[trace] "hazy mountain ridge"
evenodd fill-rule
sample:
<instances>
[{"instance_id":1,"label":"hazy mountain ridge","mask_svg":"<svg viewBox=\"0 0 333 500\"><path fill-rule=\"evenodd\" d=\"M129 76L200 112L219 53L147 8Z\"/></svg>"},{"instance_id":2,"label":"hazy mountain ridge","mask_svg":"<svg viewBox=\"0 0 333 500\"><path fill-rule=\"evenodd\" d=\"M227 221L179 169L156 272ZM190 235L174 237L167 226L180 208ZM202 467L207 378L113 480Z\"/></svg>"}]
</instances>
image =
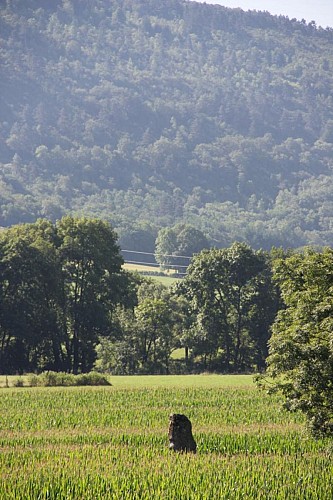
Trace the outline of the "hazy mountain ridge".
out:
<instances>
[{"instance_id":1,"label":"hazy mountain ridge","mask_svg":"<svg viewBox=\"0 0 333 500\"><path fill-rule=\"evenodd\" d=\"M2 225L33 220L39 216L55 218L68 211L96 215L110 219L125 232L128 225L149 224L153 233L161 225L171 225L183 219L201 229L218 244L226 244L236 238L245 240L254 246L318 244L333 244L330 218L332 213L333 121L332 31L264 13L246 12L216 6L173 0L163 2L131 0L122 2L101 0L53 2L51 6L39 1L30 2L28 6L14 0L1 9L0 24L2 55L0 153Z\"/></svg>"}]
</instances>

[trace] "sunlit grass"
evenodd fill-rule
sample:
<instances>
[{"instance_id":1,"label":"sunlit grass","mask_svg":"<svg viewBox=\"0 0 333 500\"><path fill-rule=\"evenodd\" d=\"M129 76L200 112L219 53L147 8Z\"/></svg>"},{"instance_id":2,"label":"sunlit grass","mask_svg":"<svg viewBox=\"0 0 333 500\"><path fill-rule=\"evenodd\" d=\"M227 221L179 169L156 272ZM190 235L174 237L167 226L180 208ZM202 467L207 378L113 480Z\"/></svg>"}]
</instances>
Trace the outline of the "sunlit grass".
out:
<instances>
[{"instance_id":1,"label":"sunlit grass","mask_svg":"<svg viewBox=\"0 0 333 500\"><path fill-rule=\"evenodd\" d=\"M141 264L124 263L123 267L125 270L130 271L136 272L144 274L145 273L152 273L147 275L147 277L151 278L168 287L172 285L182 277L175 277L175 274L177 274L177 270L173 269L168 269L163 271L159 266L152 266ZM153 273L160 273L163 272L165 276L161 275L155 274Z\"/></svg>"},{"instance_id":2,"label":"sunlit grass","mask_svg":"<svg viewBox=\"0 0 333 500\"><path fill-rule=\"evenodd\" d=\"M112 376L110 379L114 387L123 388L129 387L133 388L148 387L177 387L181 388L190 387L201 387L205 388L220 387L237 387L241 386L255 388L252 375L225 375L207 374L192 375L157 375L127 376Z\"/></svg>"},{"instance_id":3,"label":"sunlit grass","mask_svg":"<svg viewBox=\"0 0 333 500\"><path fill-rule=\"evenodd\" d=\"M204 374L199 375L153 375L131 376L111 376L107 377L112 385L119 388L161 387L217 387L250 386L254 389L253 375L226 375ZM22 386L25 387L29 385L30 375L18 376L17 375L7 376L0 375L0 388L14 387L18 381L22 382Z\"/></svg>"}]
</instances>

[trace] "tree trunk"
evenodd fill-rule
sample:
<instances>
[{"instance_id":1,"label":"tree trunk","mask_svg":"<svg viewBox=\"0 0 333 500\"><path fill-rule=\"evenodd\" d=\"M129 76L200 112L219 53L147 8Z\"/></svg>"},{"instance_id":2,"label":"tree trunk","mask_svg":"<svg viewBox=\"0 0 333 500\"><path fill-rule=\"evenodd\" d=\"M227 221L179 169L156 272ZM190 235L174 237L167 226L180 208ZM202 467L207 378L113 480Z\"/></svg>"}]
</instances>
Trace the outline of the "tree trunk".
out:
<instances>
[{"instance_id":1,"label":"tree trunk","mask_svg":"<svg viewBox=\"0 0 333 500\"><path fill-rule=\"evenodd\" d=\"M73 359L72 364L72 371L74 374L78 374L79 364L79 341L77 332L74 332L72 344Z\"/></svg>"}]
</instances>

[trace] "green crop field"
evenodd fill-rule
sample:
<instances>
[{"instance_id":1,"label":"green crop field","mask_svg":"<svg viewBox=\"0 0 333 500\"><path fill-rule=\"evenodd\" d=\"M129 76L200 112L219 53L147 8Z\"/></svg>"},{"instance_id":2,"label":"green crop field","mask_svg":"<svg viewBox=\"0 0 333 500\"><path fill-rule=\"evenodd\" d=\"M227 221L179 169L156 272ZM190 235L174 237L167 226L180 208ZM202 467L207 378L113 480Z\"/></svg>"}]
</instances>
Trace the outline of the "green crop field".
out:
<instances>
[{"instance_id":1,"label":"green crop field","mask_svg":"<svg viewBox=\"0 0 333 500\"><path fill-rule=\"evenodd\" d=\"M164 499L227 499L231 500L246 499L331 500L333 496L332 448L326 442L312 439L305 433L301 416L281 411L278 399L256 389L250 376L235 376L199 375L198 376L146 377L111 377L112 387L53 387L45 388L15 387L1 387L0 395L0 499L40 500L45 499ZM171 412L184 413L190 418L198 448L197 455L169 452L167 435L168 417Z\"/></svg>"}]
</instances>

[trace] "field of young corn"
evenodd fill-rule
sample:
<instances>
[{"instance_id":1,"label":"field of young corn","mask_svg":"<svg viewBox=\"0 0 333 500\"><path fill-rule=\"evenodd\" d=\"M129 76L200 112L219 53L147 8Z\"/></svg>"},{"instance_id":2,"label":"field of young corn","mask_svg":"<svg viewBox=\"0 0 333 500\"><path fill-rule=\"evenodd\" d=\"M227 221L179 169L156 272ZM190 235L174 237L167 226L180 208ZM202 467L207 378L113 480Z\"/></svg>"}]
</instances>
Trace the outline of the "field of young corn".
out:
<instances>
[{"instance_id":1,"label":"field of young corn","mask_svg":"<svg viewBox=\"0 0 333 500\"><path fill-rule=\"evenodd\" d=\"M112 387L54 387L44 388L14 387L0 388L0 500L85 499L89 500L120 499L180 499L212 499L333 500L333 449L324 441L315 441L304 432L302 417L282 411L277 398L260 391L253 385L251 377L202 376L177 377L111 377ZM167 436L168 419L170 412L183 413L190 418L198 448L197 455L169 452Z\"/></svg>"}]
</instances>

